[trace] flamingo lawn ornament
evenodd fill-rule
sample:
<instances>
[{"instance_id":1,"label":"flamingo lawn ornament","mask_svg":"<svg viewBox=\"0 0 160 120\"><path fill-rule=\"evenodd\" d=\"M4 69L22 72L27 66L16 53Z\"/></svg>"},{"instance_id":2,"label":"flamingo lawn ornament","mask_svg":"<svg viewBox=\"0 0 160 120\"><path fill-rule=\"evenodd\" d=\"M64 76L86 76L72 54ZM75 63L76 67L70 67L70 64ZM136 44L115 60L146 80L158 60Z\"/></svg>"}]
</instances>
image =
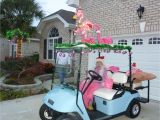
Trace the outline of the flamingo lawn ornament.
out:
<instances>
[{"instance_id":1,"label":"flamingo lawn ornament","mask_svg":"<svg viewBox=\"0 0 160 120\"><path fill-rule=\"evenodd\" d=\"M97 24L94 25L94 26L96 30L98 43L101 44L112 44L113 43L112 38L111 36L105 37L102 38L101 35L100 26Z\"/></svg>"},{"instance_id":2,"label":"flamingo lawn ornament","mask_svg":"<svg viewBox=\"0 0 160 120\"><path fill-rule=\"evenodd\" d=\"M88 20L84 20L84 15L82 9L77 9L75 15L73 16L73 20L74 19L78 21L77 24L77 30L76 28L75 33L80 35L82 40L81 41L81 42L93 44L97 43L102 44L112 44L113 42L112 43L112 38L111 36L107 37L103 37L102 39L101 35L100 26L97 24L95 24ZM87 37L87 32L92 30L96 30L96 37L98 41L96 41L94 37Z\"/></svg>"}]
</instances>

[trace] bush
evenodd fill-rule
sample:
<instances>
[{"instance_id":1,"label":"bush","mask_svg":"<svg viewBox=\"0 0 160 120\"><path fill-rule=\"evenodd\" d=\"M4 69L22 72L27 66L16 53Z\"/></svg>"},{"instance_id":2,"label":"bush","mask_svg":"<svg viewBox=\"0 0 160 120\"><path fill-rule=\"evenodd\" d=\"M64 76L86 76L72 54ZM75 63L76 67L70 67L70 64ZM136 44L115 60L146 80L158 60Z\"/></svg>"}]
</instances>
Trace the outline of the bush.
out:
<instances>
[{"instance_id":1,"label":"bush","mask_svg":"<svg viewBox=\"0 0 160 120\"><path fill-rule=\"evenodd\" d=\"M30 56L32 60L34 60L36 62L40 61L39 60L39 54L37 53L35 53L31 56Z\"/></svg>"},{"instance_id":2,"label":"bush","mask_svg":"<svg viewBox=\"0 0 160 120\"><path fill-rule=\"evenodd\" d=\"M54 67L52 63L46 63L40 62L41 65L44 69L45 73L53 73L53 69Z\"/></svg>"},{"instance_id":3,"label":"bush","mask_svg":"<svg viewBox=\"0 0 160 120\"><path fill-rule=\"evenodd\" d=\"M24 72L29 68L36 64L37 64L37 56L28 56L30 57L16 58L6 58L6 61L1 62L0 65L2 69L7 70L5 71L13 74L16 74L20 77L23 72Z\"/></svg>"},{"instance_id":4,"label":"bush","mask_svg":"<svg viewBox=\"0 0 160 120\"><path fill-rule=\"evenodd\" d=\"M33 67L28 68L26 72L22 73L26 75L32 74L30 75L35 76L40 75L45 73L44 66L39 63L38 64L31 66Z\"/></svg>"},{"instance_id":5,"label":"bush","mask_svg":"<svg viewBox=\"0 0 160 120\"><path fill-rule=\"evenodd\" d=\"M2 61L0 64L1 68L10 73L11 72L13 72L17 70L17 66L16 65L18 64L18 60L13 60L7 59L6 61Z\"/></svg>"}]
</instances>

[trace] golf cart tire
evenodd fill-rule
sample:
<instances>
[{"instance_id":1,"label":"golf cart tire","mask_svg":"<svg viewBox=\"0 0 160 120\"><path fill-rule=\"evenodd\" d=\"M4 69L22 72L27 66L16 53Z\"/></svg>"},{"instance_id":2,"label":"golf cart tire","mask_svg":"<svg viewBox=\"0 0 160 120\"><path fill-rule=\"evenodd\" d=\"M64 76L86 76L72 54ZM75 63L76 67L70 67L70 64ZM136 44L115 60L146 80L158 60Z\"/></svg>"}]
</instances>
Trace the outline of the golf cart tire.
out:
<instances>
[{"instance_id":1,"label":"golf cart tire","mask_svg":"<svg viewBox=\"0 0 160 120\"><path fill-rule=\"evenodd\" d=\"M73 114L64 114L60 116L57 120L83 120L80 116L80 115L76 113L71 113Z\"/></svg>"},{"instance_id":2,"label":"golf cart tire","mask_svg":"<svg viewBox=\"0 0 160 120\"><path fill-rule=\"evenodd\" d=\"M43 104L40 109L39 112L39 113L41 120L55 120L62 114L58 112L51 109L45 104ZM45 110L47 112L48 111L51 110L52 114L51 112L52 116L51 117L53 118L47 118L45 115ZM48 112L48 114L49 114L49 113ZM49 117L50 117L50 116L49 115Z\"/></svg>"},{"instance_id":3,"label":"golf cart tire","mask_svg":"<svg viewBox=\"0 0 160 120\"><path fill-rule=\"evenodd\" d=\"M135 118L140 114L141 108L140 102L136 99L133 99L128 107L126 112L126 116L128 116L130 118Z\"/></svg>"}]
</instances>

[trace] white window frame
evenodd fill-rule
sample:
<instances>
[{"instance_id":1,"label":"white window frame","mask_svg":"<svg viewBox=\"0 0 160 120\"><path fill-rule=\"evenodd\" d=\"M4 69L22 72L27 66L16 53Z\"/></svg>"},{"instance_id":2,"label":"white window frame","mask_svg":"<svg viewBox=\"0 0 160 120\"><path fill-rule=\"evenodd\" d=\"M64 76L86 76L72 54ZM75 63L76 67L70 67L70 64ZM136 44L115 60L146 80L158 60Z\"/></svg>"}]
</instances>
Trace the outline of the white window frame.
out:
<instances>
[{"instance_id":1,"label":"white window frame","mask_svg":"<svg viewBox=\"0 0 160 120\"><path fill-rule=\"evenodd\" d=\"M57 36L59 37L51 37L47 38L47 54L46 59L49 60L53 60L54 58L54 44L55 42L54 41L59 39L61 37ZM51 50L52 50L52 58L50 59L48 58L49 54L48 51ZM52 42L53 45L51 49L50 46L51 48L49 41L52 40L53 40L53 44Z\"/></svg>"},{"instance_id":2,"label":"white window frame","mask_svg":"<svg viewBox=\"0 0 160 120\"><path fill-rule=\"evenodd\" d=\"M137 45L143 45L144 43L143 39L141 38L137 38L132 40L132 45L136 46ZM134 43L134 44L133 45L133 43Z\"/></svg>"},{"instance_id":3,"label":"white window frame","mask_svg":"<svg viewBox=\"0 0 160 120\"><path fill-rule=\"evenodd\" d=\"M148 44L151 45L156 45L160 44L160 37L152 37L148 39ZM155 43L154 44L154 42L155 42Z\"/></svg>"},{"instance_id":4,"label":"white window frame","mask_svg":"<svg viewBox=\"0 0 160 120\"><path fill-rule=\"evenodd\" d=\"M17 44L16 43L12 43L10 46L10 57L11 57L15 58L16 56L17 48ZM12 48L13 46L13 50Z\"/></svg>"},{"instance_id":5,"label":"white window frame","mask_svg":"<svg viewBox=\"0 0 160 120\"><path fill-rule=\"evenodd\" d=\"M120 39L122 40L118 40L118 45L127 45L128 43L129 42L125 39Z\"/></svg>"}]
</instances>

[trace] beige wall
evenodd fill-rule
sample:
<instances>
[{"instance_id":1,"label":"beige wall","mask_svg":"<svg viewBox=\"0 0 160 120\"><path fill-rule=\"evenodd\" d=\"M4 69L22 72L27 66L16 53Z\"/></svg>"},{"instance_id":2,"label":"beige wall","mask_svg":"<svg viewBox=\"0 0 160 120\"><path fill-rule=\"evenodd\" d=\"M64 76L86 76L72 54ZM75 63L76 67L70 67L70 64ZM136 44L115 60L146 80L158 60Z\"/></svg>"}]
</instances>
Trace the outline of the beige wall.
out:
<instances>
[{"instance_id":1,"label":"beige wall","mask_svg":"<svg viewBox=\"0 0 160 120\"><path fill-rule=\"evenodd\" d=\"M3 61L7 55L8 57L9 55L9 41L7 39L0 37L0 61Z\"/></svg>"},{"instance_id":2,"label":"beige wall","mask_svg":"<svg viewBox=\"0 0 160 120\"><path fill-rule=\"evenodd\" d=\"M34 54L35 52L40 53L39 50L40 52L40 41L32 41L31 39L30 43L27 42L23 43L22 50L22 55L25 56L29 56Z\"/></svg>"},{"instance_id":3,"label":"beige wall","mask_svg":"<svg viewBox=\"0 0 160 120\"><path fill-rule=\"evenodd\" d=\"M31 40L30 43L26 42L23 43L22 50L22 54L23 56L27 56L31 55L36 52L39 53L40 45L40 41L38 40L39 41L35 41ZM0 61L2 61L6 58L4 57L9 57L10 56L12 51L11 52L11 48L12 50L10 42L6 39L4 38L0 38Z\"/></svg>"},{"instance_id":4,"label":"beige wall","mask_svg":"<svg viewBox=\"0 0 160 120\"><path fill-rule=\"evenodd\" d=\"M102 29L102 36L113 35L132 34L136 33L140 33L139 24L139 22L144 21L146 21L146 25L145 32L151 32L160 31L160 0L80 0L80 6L84 9L85 15L86 18L92 21L101 25ZM145 7L145 11L141 20L138 17L137 12L137 8L138 8L140 4Z\"/></svg>"},{"instance_id":5,"label":"beige wall","mask_svg":"<svg viewBox=\"0 0 160 120\"><path fill-rule=\"evenodd\" d=\"M41 35L40 46L40 61L45 59L43 58L44 46L44 39L48 38L48 34L50 30L54 27L56 27L57 28L59 32L59 36L62 37L62 41L65 42L70 42L68 41L72 39L70 39L69 29L68 28L64 28L64 24L59 20L58 19L53 21L47 22L48 23L44 25L46 26L42 29Z\"/></svg>"}]
</instances>

